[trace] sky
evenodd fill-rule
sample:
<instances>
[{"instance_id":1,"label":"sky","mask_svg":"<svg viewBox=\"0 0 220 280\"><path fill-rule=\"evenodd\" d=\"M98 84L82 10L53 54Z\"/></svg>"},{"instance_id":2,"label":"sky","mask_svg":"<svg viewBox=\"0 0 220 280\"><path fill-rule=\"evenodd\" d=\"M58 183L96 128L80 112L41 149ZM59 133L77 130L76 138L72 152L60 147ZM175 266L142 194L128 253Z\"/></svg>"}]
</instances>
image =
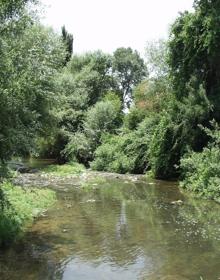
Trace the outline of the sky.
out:
<instances>
[{"instance_id":1,"label":"sky","mask_svg":"<svg viewBox=\"0 0 220 280\"><path fill-rule=\"evenodd\" d=\"M137 50L143 57L145 47L148 41L152 41L162 38L167 38L170 25L175 19L180 11L192 10L193 0L41 0L44 10L42 21L45 25L52 26L56 31L60 31L61 26L65 25L68 32L73 34L74 40L73 51L76 53L82 53L88 51L101 50L110 54L119 47L130 47Z\"/></svg>"}]
</instances>

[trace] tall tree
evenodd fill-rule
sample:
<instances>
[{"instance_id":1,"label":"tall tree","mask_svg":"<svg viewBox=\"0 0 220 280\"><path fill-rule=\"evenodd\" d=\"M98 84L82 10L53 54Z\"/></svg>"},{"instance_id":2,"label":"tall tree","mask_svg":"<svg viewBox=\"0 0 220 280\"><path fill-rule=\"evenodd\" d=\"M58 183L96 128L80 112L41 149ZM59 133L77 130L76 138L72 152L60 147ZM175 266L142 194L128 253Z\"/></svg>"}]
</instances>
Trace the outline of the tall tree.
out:
<instances>
[{"instance_id":1,"label":"tall tree","mask_svg":"<svg viewBox=\"0 0 220 280\"><path fill-rule=\"evenodd\" d=\"M66 54L66 63L70 61L73 51L73 35L67 32L65 25L64 27L63 25L61 29L62 31L62 37L64 44L65 44L67 53Z\"/></svg>"},{"instance_id":2,"label":"tall tree","mask_svg":"<svg viewBox=\"0 0 220 280\"><path fill-rule=\"evenodd\" d=\"M81 127L86 110L102 98L106 92L111 91L116 86L114 80L111 75L111 56L101 53L103 52L97 51L99 52L89 53L82 55L74 55L58 80L60 86L60 90L63 96L64 104L60 109L60 122L63 127L69 131L74 132Z\"/></svg>"},{"instance_id":3,"label":"tall tree","mask_svg":"<svg viewBox=\"0 0 220 280\"><path fill-rule=\"evenodd\" d=\"M35 0L15 0L17 1L11 0L2 0L0 3L0 19L2 23L6 23L5 22L6 19L10 19L10 20L15 17L18 19L20 18L24 10L27 3L30 2L35 2Z\"/></svg>"},{"instance_id":4,"label":"tall tree","mask_svg":"<svg viewBox=\"0 0 220 280\"><path fill-rule=\"evenodd\" d=\"M220 108L220 50L220 28L219 30L220 22L220 2L216 0L196 0L194 3L195 12L191 13L188 12L182 13L173 25L171 31L169 47L170 47L169 58L169 62L171 69L171 76L173 80L173 83L176 94L180 99L185 96L187 96L187 90L186 85L193 76L197 78L198 84L203 84L208 97L216 107L216 113Z\"/></svg>"},{"instance_id":5,"label":"tall tree","mask_svg":"<svg viewBox=\"0 0 220 280\"><path fill-rule=\"evenodd\" d=\"M50 112L51 104L54 104L54 76L59 68L62 67L65 53L63 45L59 37L54 34L51 30L45 28L34 22L25 9L25 3L28 1L18 1L13 9L13 1L5 1L6 5L4 10L6 11L2 17L0 44L0 54L1 58L0 65L0 94L1 98L0 107L0 161L8 160L14 154L23 154L31 149L35 137L37 133L42 133L44 129L44 124L48 124L50 117Z\"/></svg>"},{"instance_id":6,"label":"tall tree","mask_svg":"<svg viewBox=\"0 0 220 280\"><path fill-rule=\"evenodd\" d=\"M147 61L146 63L151 77L153 77L157 79L161 79L168 76L168 70L169 70L167 62L168 50L167 42L162 39L158 39L160 40L149 42L148 42L146 47L145 50L145 56Z\"/></svg>"},{"instance_id":7,"label":"tall tree","mask_svg":"<svg viewBox=\"0 0 220 280\"><path fill-rule=\"evenodd\" d=\"M112 66L113 73L116 78L118 82L119 87L122 93L123 99L123 100L125 107L129 107L131 103L132 99L132 91L133 87L143 80L148 75L147 68L145 64L143 59L140 56L136 50L134 51L130 48L119 48L114 52L113 59L113 68Z\"/></svg>"}]
</instances>

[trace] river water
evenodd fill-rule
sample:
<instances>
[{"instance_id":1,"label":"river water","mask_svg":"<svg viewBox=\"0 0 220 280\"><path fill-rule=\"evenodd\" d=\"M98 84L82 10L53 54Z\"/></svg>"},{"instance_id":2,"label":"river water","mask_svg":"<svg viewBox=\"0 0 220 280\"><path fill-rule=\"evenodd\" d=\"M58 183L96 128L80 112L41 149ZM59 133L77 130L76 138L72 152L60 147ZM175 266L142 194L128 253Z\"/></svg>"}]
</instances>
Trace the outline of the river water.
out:
<instances>
[{"instance_id":1,"label":"river water","mask_svg":"<svg viewBox=\"0 0 220 280\"><path fill-rule=\"evenodd\" d=\"M182 194L175 183L148 180L141 177L96 176L80 187L64 183L56 188L58 201L44 216L36 220L23 239L18 242L9 249L0 252L0 280L47 280L52 279L75 280L99 280L103 279L132 280L136 279L163 280L181 280L185 279L196 280L209 280L220 279L220 208L218 204L191 198Z\"/></svg>"}]
</instances>

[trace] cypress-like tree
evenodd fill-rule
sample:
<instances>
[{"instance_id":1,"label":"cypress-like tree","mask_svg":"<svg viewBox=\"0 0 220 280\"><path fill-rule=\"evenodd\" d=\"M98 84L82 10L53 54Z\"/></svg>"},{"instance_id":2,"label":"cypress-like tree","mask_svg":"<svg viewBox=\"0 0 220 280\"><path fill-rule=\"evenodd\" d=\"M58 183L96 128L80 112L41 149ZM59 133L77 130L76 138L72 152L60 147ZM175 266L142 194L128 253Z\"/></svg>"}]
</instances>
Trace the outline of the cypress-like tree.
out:
<instances>
[{"instance_id":1,"label":"cypress-like tree","mask_svg":"<svg viewBox=\"0 0 220 280\"><path fill-rule=\"evenodd\" d=\"M73 51L73 35L67 32L65 25L64 27L63 25L61 29L62 31L62 37L64 44L65 42L67 54L66 55L66 63L70 61Z\"/></svg>"}]
</instances>

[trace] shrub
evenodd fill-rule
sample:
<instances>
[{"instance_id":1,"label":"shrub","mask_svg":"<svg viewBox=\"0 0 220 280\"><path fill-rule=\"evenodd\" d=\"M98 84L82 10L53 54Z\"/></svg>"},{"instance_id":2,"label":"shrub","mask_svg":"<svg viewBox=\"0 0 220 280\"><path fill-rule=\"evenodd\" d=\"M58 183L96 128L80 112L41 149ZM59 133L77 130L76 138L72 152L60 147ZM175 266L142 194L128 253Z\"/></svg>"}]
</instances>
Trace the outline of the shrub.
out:
<instances>
[{"instance_id":1,"label":"shrub","mask_svg":"<svg viewBox=\"0 0 220 280\"><path fill-rule=\"evenodd\" d=\"M183 99L181 102L176 99L174 95L170 95L169 103L163 109L160 115L160 121L154 132L149 148L149 160L153 175L157 178L164 179L178 177L181 171L177 167L179 166L181 157L184 155L189 147L197 151L201 151L203 147L207 144L207 137L204 132L200 130L198 124L205 124L210 116L211 108L212 108L210 103L207 99L206 93L202 85L200 85L196 79L192 77L191 82L187 85L188 93L188 97Z\"/></svg>"},{"instance_id":2,"label":"shrub","mask_svg":"<svg viewBox=\"0 0 220 280\"><path fill-rule=\"evenodd\" d=\"M127 129L131 130L135 130L141 122L145 118L146 114L146 111L140 108L138 108L134 106L133 108L132 106L128 114L125 115L124 121L124 125Z\"/></svg>"},{"instance_id":3,"label":"shrub","mask_svg":"<svg viewBox=\"0 0 220 280\"><path fill-rule=\"evenodd\" d=\"M119 98L113 94L108 94L105 101L98 102L92 107L87 112L85 120L83 124L83 131L74 133L70 136L70 140L65 149L64 152L69 159L75 159L84 164L86 164L93 159L93 154L95 150L101 143L101 137L103 133L114 133L120 125L122 121L121 110L121 104Z\"/></svg>"},{"instance_id":4,"label":"shrub","mask_svg":"<svg viewBox=\"0 0 220 280\"><path fill-rule=\"evenodd\" d=\"M191 152L186 154L181 160L182 179L181 186L186 189L192 191L196 194L204 197L210 199L214 199L220 202L220 164L219 166L220 158L220 132L219 128L214 129L213 131L206 129L206 131L211 138L212 139L208 146L209 147L204 148L202 152Z\"/></svg>"},{"instance_id":5,"label":"shrub","mask_svg":"<svg viewBox=\"0 0 220 280\"><path fill-rule=\"evenodd\" d=\"M92 162L91 167L96 170L110 171L114 172L123 173L131 172L129 173L143 173L148 167L148 149L155 126L158 121L156 116L151 118L147 118L138 126L137 130L131 131L124 130L121 134L117 135L105 135L102 139L102 145L98 147L95 153L95 160Z\"/></svg>"},{"instance_id":6,"label":"shrub","mask_svg":"<svg viewBox=\"0 0 220 280\"><path fill-rule=\"evenodd\" d=\"M87 165L90 160L92 160L93 155L92 148L92 144L91 139L87 138L85 134L82 132L78 132L70 136L70 139L63 152L68 160L73 160L71 161L77 160L77 161L86 165Z\"/></svg>"},{"instance_id":7,"label":"shrub","mask_svg":"<svg viewBox=\"0 0 220 280\"><path fill-rule=\"evenodd\" d=\"M37 138L36 143L36 150L34 154L33 154L35 157L51 159L55 159L59 162L62 163L66 161L65 155L62 152L62 151L67 143L68 139L67 134L64 130L56 130L46 137L41 137Z\"/></svg>"},{"instance_id":8,"label":"shrub","mask_svg":"<svg viewBox=\"0 0 220 280\"><path fill-rule=\"evenodd\" d=\"M86 135L91 139L92 139L95 145L98 144L99 141L102 133L109 132L114 132L116 128L120 125L118 122L120 118L120 108L117 106L115 106L114 102L109 101L107 100L108 101L102 101L98 102L95 106L90 109L87 113L86 119L84 123L84 130Z\"/></svg>"},{"instance_id":9,"label":"shrub","mask_svg":"<svg viewBox=\"0 0 220 280\"><path fill-rule=\"evenodd\" d=\"M174 135L175 133L174 129L174 125L171 120L169 115L164 115L161 119L159 123L156 127L150 143L149 144L149 160L152 172L155 178L169 178L176 175L175 165L178 161L179 155L177 149L175 152L175 143L176 139Z\"/></svg>"},{"instance_id":10,"label":"shrub","mask_svg":"<svg viewBox=\"0 0 220 280\"><path fill-rule=\"evenodd\" d=\"M8 164L4 163L0 163L0 179L3 178L8 178L12 177L14 172L9 168Z\"/></svg>"},{"instance_id":11,"label":"shrub","mask_svg":"<svg viewBox=\"0 0 220 280\"><path fill-rule=\"evenodd\" d=\"M121 173L131 172L134 168L134 159L126 155L126 151L125 150L128 145L131 144L131 134L126 134L128 135L105 135L105 139L103 140L103 144L96 149L95 154L95 159L91 164L92 169L94 169L100 171L105 171Z\"/></svg>"}]
</instances>

